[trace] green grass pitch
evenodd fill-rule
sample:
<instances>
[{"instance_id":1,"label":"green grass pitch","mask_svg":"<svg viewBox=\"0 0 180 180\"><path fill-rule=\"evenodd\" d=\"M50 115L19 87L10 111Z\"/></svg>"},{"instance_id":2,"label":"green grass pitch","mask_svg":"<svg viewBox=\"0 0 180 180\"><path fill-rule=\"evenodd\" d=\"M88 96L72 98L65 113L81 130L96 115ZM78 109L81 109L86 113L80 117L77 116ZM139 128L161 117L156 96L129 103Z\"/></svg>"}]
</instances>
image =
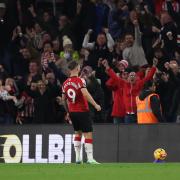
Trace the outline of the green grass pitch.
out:
<instances>
[{"instance_id":1,"label":"green grass pitch","mask_svg":"<svg viewBox=\"0 0 180 180\"><path fill-rule=\"evenodd\" d=\"M144 163L104 163L106 164L95 165L91 165L85 164L81 165L71 164L0 164L0 180L180 180L180 163L166 163L162 164Z\"/></svg>"}]
</instances>

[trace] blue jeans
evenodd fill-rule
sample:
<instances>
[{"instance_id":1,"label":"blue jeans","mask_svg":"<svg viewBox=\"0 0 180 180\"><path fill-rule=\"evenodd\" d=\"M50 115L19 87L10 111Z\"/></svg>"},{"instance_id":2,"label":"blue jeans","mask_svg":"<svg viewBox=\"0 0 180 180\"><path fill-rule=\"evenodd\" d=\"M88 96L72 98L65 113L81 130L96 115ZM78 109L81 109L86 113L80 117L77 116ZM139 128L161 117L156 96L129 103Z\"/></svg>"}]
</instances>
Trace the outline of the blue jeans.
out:
<instances>
[{"instance_id":1,"label":"blue jeans","mask_svg":"<svg viewBox=\"0 0 180 180\"><path fill-rule=\"evenodd\" d=\"M135 114L126 114L125 118L124 122L125 120L125 123L136 123L137 121L137 115Z\"/></svg>"},{"instance_id":2,"label":"blue jeans","mask_svg":"<svg viewBox=\"0 0 180 180\"><path fill-rule=\"evenodd\" d=\"M117 124L124 123L124 117L114 117L113 120L113 124Z\"/></svg>"}]
</instances>

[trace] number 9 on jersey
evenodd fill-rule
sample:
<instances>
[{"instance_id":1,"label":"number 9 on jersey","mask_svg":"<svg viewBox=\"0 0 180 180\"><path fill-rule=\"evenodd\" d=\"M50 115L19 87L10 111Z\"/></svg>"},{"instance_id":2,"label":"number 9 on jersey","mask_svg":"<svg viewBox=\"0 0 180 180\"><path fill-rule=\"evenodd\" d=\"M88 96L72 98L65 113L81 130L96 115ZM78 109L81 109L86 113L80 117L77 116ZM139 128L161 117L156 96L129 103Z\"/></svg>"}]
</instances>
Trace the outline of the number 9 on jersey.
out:
<instances>
[{"instance_id":1,"label":"number 9 on jersey","mask_svg":"<svg viewBox=\"0 0 180 180\"><path fill-rule=\"evenodd\" d=\"M75 103L76 96L76 92L72 89L68 89L67 92L68 97L72 100L72 103Z\"/></svg>"}]
</instances>

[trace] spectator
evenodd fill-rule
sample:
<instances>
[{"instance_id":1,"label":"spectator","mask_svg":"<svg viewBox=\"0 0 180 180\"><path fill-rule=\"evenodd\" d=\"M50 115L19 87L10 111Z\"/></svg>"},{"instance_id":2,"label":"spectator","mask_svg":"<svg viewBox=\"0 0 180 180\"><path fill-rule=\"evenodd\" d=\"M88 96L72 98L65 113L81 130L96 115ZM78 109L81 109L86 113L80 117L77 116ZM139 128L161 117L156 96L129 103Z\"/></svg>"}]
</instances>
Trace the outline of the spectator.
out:
<instances>
[{"instance_id":1,"label":"spectator","mask_svg":"<svg viewBox=\"0 0 180 180\"><path fill-rule=\"evenodd\" d=\"M26 82L30 85L31 81L36 82L40 80L41 78L41 76L39 66L37 61L31 61L29 65L29 73L26 78L25 81Z\"/></svg>"},{"instance_id":2,"label":"spectator","mask_svg":"<svg viewBox=\"0 0 180 180\"><path fill-rule=\"evenodd\" d=\"M116 8L112 9L109 14L109 19L108 17L109 21L108 26L110 34L112 35L113 39L117 39L121 37L123 35L124 31L123 26L124 28L125 21L129 14L128 7L124 1L117 1L117 3L115 5Z\"/></svg>"},{"instance_id":3,"label":"spectator","mask_svg":"<svg viewBox=\"0 0 180 180\"><path fill-rule=\"evenodd\" d=\"M45 79L46 77L46 79L51 85L54 89L54 91L57 95L59 97L56 97L52 99L53 107L53 111L54 117L51 121L51 123L63 123L64 121L65 114L65 110L62 103L61 93L59 89L61 89L59 81L57 80L54 73L53 72L49 72L48 74L47 72Z\"/></svg>"},{"instance_id":4,"label":"spectator","mask_svg":"<svg viewBox=\"0 0 180 180\"><path fill-rule=\"evenodd\" d=\"M175 55L174 56L179 66L180 66L180 51L178 47L175 51Z\"/></svg>"},{"instance_id":5,"label":"spectator","mask_svg":"<svg viewBox=\"0 0 180 180\"><path fill-rule=\"evenodd\" d=\"M128 78L128 80L126 81L117 76L113 70L109 67L107 60L104 60L102 63L104 66L106 70L108 75L115 81L119 82L119 87L122 87L123 89L123 97L125 104L125 108L126 114L125 119L125 123L134 123L137 121L136 116L136 105L135 101L136 97L138 94L142 89L145 82L152 79L154 74L156 70L157 61L154 61L153 68L152 66L151 70L145 78L141 80L136 77L136 73L134 72L130 72Z\"/></svg>"},{"instance_id":6,"label":"spectator","mask_svg":"<svg viewBox=\"0 0 180 180\"><path fill-rule=\"evenodd\" d=\"M63 36L63 51L60 52L60 58L62 58L66 61L68 62L73 59L74 60L78 61L79 60L79 56L78 52L73 50L73 45L71 39L68 38L68 36Z\"/></svg>"},{"instance_id":7,"label":"spectator","mask_svg":"<svg viewBox=\"0 0 180 180\"><path fill-rule=\"evenodd\" d=\"M150 56L152 50L152 46L153 40L154 39L156 35L153 31L153 28L156 23L158 27L159 23L157 23L157 18L153 16L149 9L150 9L147 3L146 4L147 0L145 1L141 1L141 3L139 5L138 20L139 18L140 29L142 33L142 45L145 52L146 57L149 63L153 63L152 62L149 56ZM159 29L157 30L161 31ZM152 2L151 0L149 1Z\"/></svg>"},{"instance_id":8,"label":"spectator","mask_svg":"<svg viewBox=\"0 0 180 180\"><path fill-rule=\"evenodd\" d=\"M173 122L175 122L177 119L178 114L179 116L179 111L178 113L177 109L179 106L179 101L178 101L180 89L180 74L179 67L176 61L172 60L172 61L169 62L171 63L166 63L165 65L168 70L169 70L168 73L169 73L170 81L172 81L173 85L173 87L171 84L171 89L172 87L174 88L171 92L171 94L173 94L172 98L171 96L172 103L168 112L169 112L169 116L168 118Z\"/></svg>"},{"instance_id":9,"label":"spectator","mask_svg":"<svg viewBox=\"0 0 180 180\"><path fill-rule=\"evenodd\" d=\"M94 31L96 22L95 20L96 18L96 7L94 1L95 0L84 0L82 1L80 2L82 3L77 3L80 5L81 9L79 15L80 19L79 28L80 31L78 31L79 33L80 43L81 41L80 47L82 46L82 42L84 38L85 32L86 34L89 29L93 29ZM95 38L94 36L93 38Z\"/></svg>"},{"instance_id":10,"label":"spectator","mask_svg":"<svg viewBox=\"0 0 180 180\"><path fill-rule=\"evenodd\" d=\"M98 34L96 42L89 43L90 35L92 32L92 30L88 30L88 33L85 35L83 43L83 48L87 48L87 49L91 50L88 61L89 61L88 64L94 69L95 69L98 63L99 58L106 58L110 61L112 61L112 53L111 53L113 49L114 43L114 41L109 33L108 29L104 29L104 33L102 33Z\"/></svg>"},{"instance_id":11,"label":"spectator","mask_svg":"<svg viewBox=\"0 0 180 180\"><path fill-rule=\"evenodd\" d=\"M42 40L44 33L45 35L45 30L44 32L42 28L40 24L41 23L35 22L33 28L30 28L29 30L28 26L26 29L26 33L31 42L33 46L34 47L39 50L41 50L43 42L42 44Z\"/></svg>"},{"instance_id":12,"label":"spectator","mask_svg":"<svg viewBox=\"0 0 180 180\"><path fill-rule=\"evenodd\" d=\"M134 20L133 23L134 23L135 31L135 40L132 34L126 34L125 37L126 48L123 51L123 59L127 60L129 62L130 66L140 66L140 67L148 64L146 59L145 56L142 46L141 35L141 33L139 29L138 21L136 20Z\"/></svg>"},{"instance_id":13,"label":"spectator","mask_svg":"<svg viewBox=\"0 0 180 180\"><path fill-rule=\"evenodd\" d=\"M43 46L43 52L41 56L41 63L43 70L43 71L47 73L49 69L48 65L48 61L51 60L52 62L56 62L56 58L54 53L53 50L53 46L51 42L45 42Z\"/></svg>"},{"instance_id":14,"label":"spectator","mask_svg":"<svg viewBox=\"0 0 180 180\"><path fill-rule=\"evenodd\" d=\"M172 58L174 53L177 46L177 28L172 20L172 19L168 13L166 12L161 14L161 19L160 19L162 27L161 30L160 35L161 33L161 39L163 42L164 46L163 48L165 52L167 52L168 57L171 58Z\"/></svg>"},{"instance_id":15,"label":"spectator","mask_svg":"<svg viewBox=\"0 0 180 180\"><path fill-rule=\"evenodd\" d=\"M16 120L16 123L19 124L30 124L34 122L33 117L34 119L34 99L29 96L26 92L27 91L23 91L20 96L20 100L19 100L22 104L20 105L23 105L19 108L18 109Z\"/></svg>"},{"instance_id":16,"label":"spectator","mask_svg":"<svg viewBox=\"0 0 180 180\"><path fill-rule=\"evenodd\" d=\"M80 17L79 16L80 10L77 10L76 16L70 21L68 17L65 15L61 15L59 16L58 25L59 25L58 28L58 35L60 42L63 41L63 37L66 36L68 36L72 41L75 49L78 49L79 47L79 38L78 40L79 35L79 31L78 27L81 25L79 25L79 21ZM77 34L77 38L76 36Z\"/></svg>"},{"instance_id":17,"label":"spectator","mask_svg":"<svg viewBox=\"0 0 180 180\"><path fill-rule=\"evenodd\" d=\"M161 15L160 14L162 11L162 5L164 1L165 0L160 0L158 1L154 1L155 5L155 11L157 15Z\"/></svg>"},{"instance_id":18,"label":"spectator","mask_svg":"<svg viewBox=\"0 0 180 180\"><path fill-rule=\"evenodd\" d=\"M0 79L4 82L7 77L8 77L8 74L2 65L0 65Z\"/></svg>"},{"instance_id":19,"label":"spectator","mask_svg":"<svg viewBox=\"0 0 180 180\"><path fill-rule=\"evenodd\" d=\"M61 15L60 17L59 15L58 23L59 27L58 25L59 34L59 38L62 39L63 36L66 35L71 35L69 34L70 32L70 22L67 16L65 15Z\"/></svg>"},{"instance_id":20,"label":"spectator","mask_svg":"<svg viewBox=\"0 0 180 180\"><path fill-rule=\"evenodd\" d=\"M19 94L19 90L16 83L15 83L14 79L10 78L7 78L5 82L5 85L8 90L9 93L14 96L18 96Z\"/></svg>"},{"instance_id":21,"label":"spectator","mask_svg":"<svg viewBox=\"0 0 180 180\"><path fill-rule=\"evenodd\" d=\"M137 107L137 120L138 124L154 124L160 122L164 122L162 115L160 100L158 94L155 93L156 87L153 81L147 81L144 85L143 89L140 93L138 97L137 95L136 101Z\"/></svg>"},{"instance_id":22,"label":"spectator","mask_svg":"<svg viewBox=\"0 0 180 180\"><path fill-rule=\"evenodd\" d=\"M174 12L177 12L178 13L180 9L180 5L178 1L179 0L171 0L173 1L169 0L165 0L162 4L162 10L167 11L168 9L169 3L170 1Z\"/></svg>"},{"instance_id":23,"label":"spectator","mask_svg":"<svg viewBox=\"0 0 180 180\"><path fill-rule=\"evenodd\" d=\"M160 70L162 72L166 71L164 66L165 62L167 62L169 60L165 55L164 51L160 48L158 48L154 50L154 58L157 58L158 60L158 65L157 66L158 70Z\"/></svg>"},{"instance_id":24,"label":"spectator","mask_svg":"<svg viewBox=\"0 0 180 180\"><path fill-rule=\"evenodd\" d=\"M136 20L138 20L138 14L136 10L132 10L131 12L130 10L129 16L126 20L125 22L124 29L125 34L134 34L135 30L133 21L134 22Z\"/></svg>"},{"instance_id":25,"label":"spectator","mask_svg":"<svg viewBox=\"0 0 180 180\"><path fill-rule=\"evenodd\" d=\"M14 52L14 56L12 57L14 61L13 64L13 72L14 76L20 76L22 77L26 75L28 71L29 63L30 63L32 59L36 59L39 58L39 54L34 48L30 47L24 47L20 49L18 53L18 51Z\"/></svg>"},{"instance_id":26,"label":"spectator","mask_svg":"<svg viewBox=\"0 0 180 180\"><path fill-rule=\"evenodd\" d=\"M16 109L15 105L19 105L16 103L18 102L16 97L15 90L14 88L13 90L14 85L14 81L11 80L13 79L7 79L4 87L2 84L2 82L0 79L0 124L13 124L15 122L16 114Z\"/></svg>"},{"instance_id":27,"label":"spectator","mask_svg":"<svg viewBox=\"0 0 180 180\"><path fill-rule=\"evenodd\" d=\"M32 16L34 20L35 21L39 22L42 26L44 30L48 32L51 36L53 36L57 34L56 23L54 19L54 18L50 12L46 11L44 11L42 17L39 17L36 12L34 6L31 4L28 9Z\"/></svg>"},{"instance_id":28,"label":"spectator","mask_svg":"<svg viewBox=\"0 0 180 180\"><path fill-rule=\"evenodd\" d=\"M53 18L53 17L50 12L45 11L43 14L42 23L44 27L44 29L48 32L53 36L55 33L56 35L56 28L55 30L56 24Z\"/></svg>"},{"instance_id":29,"label":"spectator","mask_svg":"<svg viewBox=\"0 0 180 180\"><path fill-rule=\"evenodd\" d=\"M177 27L177 44L179 48L180 45L180 13L179 15L180 10L179 7L180 9L180 4L176 1L174 1L166 0L167 7L166 7L170 16L171 16L175 23L176 23Z\"/></svg>"},{"instance_id":30,"label":"spectator","mask_svg":"<svg viewBox=\"0 0 180 180\"><path fill-rule=\"evenodd\" d=\"M53 51L56 55L60 55L59 54L61 48L61 45L59 41L59 39L55 39L52 41L53 47Z\"/></svg>"},{"instance_id":31,"label":"spectator","mask_svg":"<svg viewBox=\"0 0 180 180\"><path fill-rule=\"evenodd\" d=\"M123 50L124 50L126 46L125 45L124 39L120 39L120 40L116 42L114 47L113 58L118 59L118 60L123 59L123 54L122 56Z\"/></svg>"},{"instance_id":32,"label":"spectator","mask_svg":"<svg viewBox=\"0 0 180 180\"><path fill-rule=\"evenodd\" d=\"M113 104L111 116L113 117L113 123L116 124L122 123L124 122L124 118L126 114L124 102L123 95L123 89L118 82L119 81L116 81L112 78L110 78L106 83L107 87L111 89L113 94L112 93L113 99ZM119 75L123 80L127 80L128 74L127 68L128 66L128 62L124 60L121 60L117 65L117 67L120 73L117 73L118 77Z\"/></svg>"},{"instance_id":33,"label":"spectator","mask_svg":"<svg viewBox=\"0 0 180 180\"><path fill-rule=\"evenodd\" d=\"M69 60L76 60L84 69L82 72L86 78L89 91L92 93L94 98L102 105L103 109L102 113L96 113L92 111L91 116L95 118L94 122L112 122L112 118L117 119L113 122L122 121L125 115L125 122L133 122L136 117L136 112L135 97L142 89L144 83L148 78L152 79L155 69L150 68L154 61L158 60L157 69L154 79L156 82L157 90L162 106L162 112L167 122L175 122L179 114L179 73L180 55L178 47L179 23L179 1L161 0L157 1L147 0L85 0L79 1L69 0L60 3L60 11L56 11L57 22L51 11L51 8L46 9L41 3L35 3L35 1L13 1L5 0L0 2L0 79L2 79L2 89L6 95L13 96L15 101L1 99L2 114L10 113L10 121L14 123L17 116L17 123L32 123L37 116L37 106L38 99L45 97L44 101L48 102L49 91L57 90L69 75L67 64ZM53 122L64 122L64 110L62 104L61 92L58 92L58 98L51 96L49 100L52 106L51 111L55 119ZM26 84L32 85L32 92L36 94L42 90L42 95L34 99L27 94L26 89ZM106 74L102 61L103 59L107 59L108 63L117 74L114 74L110 68ZM46 85L40 82L42 88L38 87L36 83L41 80L43 75L43 80L48 80L50 84ZM41 122L50 121L42 117ZM4 82L8 82L8 86L3 86ZM127 65L126 61L128 61L128 69L125 68ZM44 110L40 108L40 114ZM47 105L42 107L46 109ZM126 113L134 113L133 115ZM58 120L62 117L62 121Z\"/></svg>"},{"instance_id":34,"label":"spectator","mask_svg":"<svg viewBox=\"0 0 180 180\"><path fill-rule=\"evenodd\" d=\"M104 0L93 0L94 4L95 2L96 12L96 19L95 30L94 28L95 32L95 35L97 35L101 32L103 28L107 28L108 27L108 23L109 7L102 1Z\"/></svg>"},{"instance_id":35,"label":"spectator","mask_svg":"<svg viewBox=\"0 0 180 180\"><path fill-rule=\"evenodd\" d=\"M27 94L33 98L34 100L34 122L32 123L51 123L53 118L55 118L55 114L53 111L54 106L53 105L53 99L58 96L56 87L52 85L49 82L47 86L46 81L40 80L36 83L31 83L31 88L30 85L27 89Z\"/></svg>"}]
</instances>

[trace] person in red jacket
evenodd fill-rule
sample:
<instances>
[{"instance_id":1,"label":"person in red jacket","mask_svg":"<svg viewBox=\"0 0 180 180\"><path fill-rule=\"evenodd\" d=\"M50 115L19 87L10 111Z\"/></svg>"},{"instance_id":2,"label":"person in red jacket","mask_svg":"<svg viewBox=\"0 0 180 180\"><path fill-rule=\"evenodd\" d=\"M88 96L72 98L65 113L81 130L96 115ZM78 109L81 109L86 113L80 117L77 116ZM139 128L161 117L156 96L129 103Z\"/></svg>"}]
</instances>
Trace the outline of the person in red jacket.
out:
<instances>
[{"instance_id":1,"label":"person in red jacket","mask_svg":"<svg viewBox=\"0 0 180 180\"><path fill-rule=\"evenodd\" d=\"M126 114L125 109L125 107L123 97L123 88L121 87L119 87L119 83L112 78L110 77L106 83L106 85L111 91L112 89L113 104L111 116L113 117L113 123L116 124L122 123L124 122L124 118ZM116 66L120 73L117 73L117 75L121 77L123 79L127 79L128 75L128 71L127 73L126 69L128 66L128 62L125 60L121 60L120 62L119 60Z\"/></svg>"},{"instance_id":2,"label":"person in red jacket","mask_svg":"<svg viewBox=\"0 0 180 180\"><path fill-rule=\"evenodd\" d=\"M108 75L113 79L119 83L119 87L122 87L123 89L123 97L125 105L125 109L126 113L125 118L125 123L133 123L137 122L137 118L136 113L137 113L136 100L136 96L139 94L143 87L145 82L152 79L156 71L156 66L158 62L156 58L153 63L153 66L145 78L141 79L137 78L137 76L135 72L130 72L128 77L127 81L117 76L115 72L110 67L107 60L103 60L102 63L102 64L105 68Z\"/></svg>"}]
</instances>

